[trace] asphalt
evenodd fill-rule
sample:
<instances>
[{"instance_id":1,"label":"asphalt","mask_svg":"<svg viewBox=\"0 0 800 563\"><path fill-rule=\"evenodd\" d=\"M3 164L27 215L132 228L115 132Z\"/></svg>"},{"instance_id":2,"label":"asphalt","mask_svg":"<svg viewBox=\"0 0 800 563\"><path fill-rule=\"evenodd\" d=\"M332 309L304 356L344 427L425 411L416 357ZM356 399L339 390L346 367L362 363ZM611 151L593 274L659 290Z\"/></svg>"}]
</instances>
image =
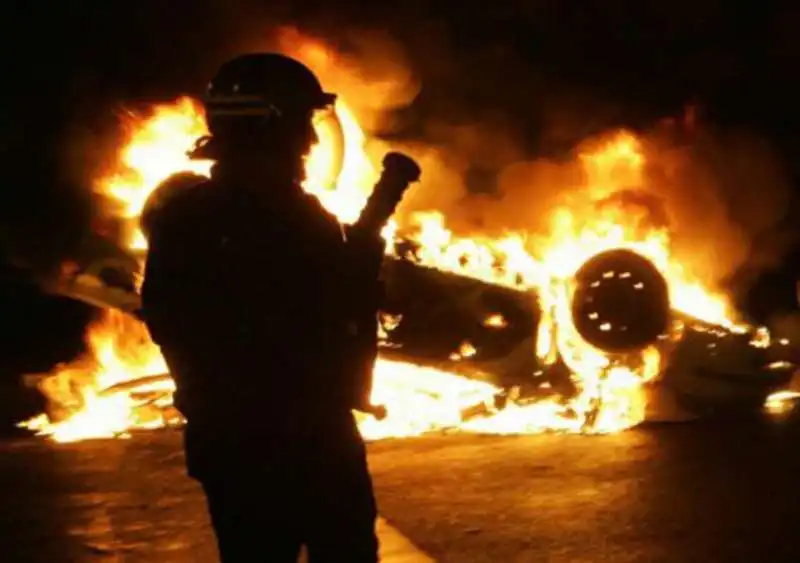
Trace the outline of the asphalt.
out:
<instances>
[{"instance_id":1,"label":"asphalt","mask_svg":"<svg viewBox=\"0 0 800 563\"><path fill-rule=\"evenodd\" d=\"M616 435L595 437L556 435L509 437L454 435L371 443L370 460L383 519L437 561L460 563L483 562L800 562L800 424L795 420L766 420L758 418L648 426ZM193 482L184 476L177 432L155 431L125 439L59 445L32 438L10 439L0 443L0 537L3 562L187 562L210 563L216 559L202 497Z\"/></svg>"}]
</instances>

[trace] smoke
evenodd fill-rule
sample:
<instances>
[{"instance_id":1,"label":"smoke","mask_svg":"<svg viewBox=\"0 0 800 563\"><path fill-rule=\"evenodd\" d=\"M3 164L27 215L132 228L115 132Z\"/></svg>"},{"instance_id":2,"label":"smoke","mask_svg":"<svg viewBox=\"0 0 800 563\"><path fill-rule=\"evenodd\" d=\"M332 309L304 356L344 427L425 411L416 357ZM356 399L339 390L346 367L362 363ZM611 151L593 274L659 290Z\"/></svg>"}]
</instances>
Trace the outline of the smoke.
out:
<instances>
[{"instance_id":1,"label":"smoke","mask_svg":"<svg viewBox=\"0 0 800 563\"><path fill-rule=\"evenodd\" d=\"M339 92L346 99L373 140L371 150L375 162L389 148L408 151L420 161L424 171L422 188L412 191L401 209L401 216L413 210L439 210L447 216L449 226L462 234L547 233L554 209L565 206L585 215L612 205L642 217L649 227L669 229L674 255L701 281L743 294L758 273L776 264L795 240L784 221L793 194L774 148L756 132L719 129L702 121L693 107L676 117L654 115L635 132L645 164L640 173L592 170L583 157L609 140L626 124L623 109L597 95L593 101L579 85L563 101L555 98L567 88L555 80L549 96L531 87L544 79L538 70L497 44L478 50L477 55L459 53L448 44L448 33L440 29L432 41L431 51L420 54L419 39L402 41L388 32L347 25L329 38L293 27L279 29L272 45L303 60L315 70L329 89ZM492 104L482 102L487 87L493 89ZM676 115L685 109L681 106L671 108ZM431 66L438 74L431 78Z\"/></svg>"},{"instance_id":2,"label":"smoke","mask_svg":"<svg viewBox=\"0 0 800 563\"><path fill-rule=\"evenodd\" d=\"M767 142L751 134L740 132L723 133L700 129L685 146L667 153L669 168L659 173L658 179L665 197L670 205L674 228L673 239L678 253L692 257L690 264L703 279L737 282L733 290L742 293L760 272L775 265L790 247L794 237L783 222L789 209L792 193L785 172L774 151Z\"/></svg>"},{"instance_id":3,"label":"smoke","mask_svg":"<svg viewBox=\"0 0 800 563\"><path fill-rule=\"evenodd\" d=\"M612 207L629 227L668 229L674 257L698 280L742 295L759 273L776 265L796 240L790 225L785 222L793 194L784 170L773 149L762 139L747 133L726 133L696 125L688 131L658 125L637 135L644 164L639 172L622 158L616 170L596 170L583 157L599 143L613 138L619 134L615 129L578 145L567 159L523 158L498 167L493 195L475 194L463 189L465 176L460 174L461 197L451 196L452 205L440 209L462 229L501 234L504 230L547 235L555 209L564 208L583 218L601 215ZM449 161L461 163L460 173L470 160L467 152L456 142L439 148ZM512 154L488 134L481 149L488 152L499 146L503 157Z\"/></svg>"},{"instance_id":4,"label":"smoke","mask_svg":"<svg viewBox=\"0 0 800 563\"><path fill-rule=\"evenodd\" d=\"M653 221L670 229L676 252L705 280L722 282L746 265L751 275L778 260L789 238L778 226L789 202L789 190L770 147L753 133L732 133L675 120L670 124L656 123L657 118L681 113L684 103L697 97L711 104L726 82L748 63L736 34L729 39L718 3L679 3L663 11L609 3L577 13L555 2L504 2L474 10L456 2L410 2L382 7L378 4L305 2L269 5L239 1L172 2L168 12L155 0L138 2L135 13L120 14L108 8L81 12L80 22L64 20L61 27L71 36L67 81L59 85L64 113L55 151L63 179L86 193L118 144L119 134L109 123L123 105L198 94L221 61L242 51L277 49L304 59L320 76L325 86L343 96L373 140L368 148L376 163L389 147L411 152L424 166L423 186L409 195L401 210L438 209L448 216L448 225L462 233L516 231L546 233L554 208L571 205L589 213L596 202L620 190L614 202L650 215ZM594 189L581 156L623 126L635 128L642 142L647 163L640 177L618 180L613 191ZM50 231L66 230L53 214ZM682 45L708 39L693 52ZM749 275L736 281L746 286Z\"/></svg>"},{"instance_id":5,"label":"smoke","mask_svg":"<svg viewBox=\"0 0 800 563\"><path fill-rule=\"evenodd\" d=\"M697 279L742 294L760 272L777 264L796 239L784 222L793 194L774 147L753 131L718 129L700 119L695 107L676 117L652 121L634 135L644 161L643 169L627 168L623 154L621 168L603 170L583 158L620 133L619 120L601 126L602 118L615 115L615 110L600 100L596 105L598 116L579 127L579 116L587 110L578 104L569 115L569 102L558 107L551 100L540 108L539 116L527 105L517 108L519 121L479 108L471 115L458 114L453 119L432 115L416 128L409 114L427 85L414 61L398 42L376 32L362 32L360 46L326 69L334 69L329 83L340 86L367 130L386 141L373 144L376 154L390 147L409 151L424 165L423 187L411 193L400 212L424 209L440 210L448 217L448 225L463 234L546 233L554 210L563 206L586 216L612 206L637 217L648 227L669 229L674 254ZM523 127L538 124L538 143L526 142ZM296 29L283 35L286 44L305 44ZM456 106L465 103L455 93L451 99Z\"/></svg>"}]
</instances>

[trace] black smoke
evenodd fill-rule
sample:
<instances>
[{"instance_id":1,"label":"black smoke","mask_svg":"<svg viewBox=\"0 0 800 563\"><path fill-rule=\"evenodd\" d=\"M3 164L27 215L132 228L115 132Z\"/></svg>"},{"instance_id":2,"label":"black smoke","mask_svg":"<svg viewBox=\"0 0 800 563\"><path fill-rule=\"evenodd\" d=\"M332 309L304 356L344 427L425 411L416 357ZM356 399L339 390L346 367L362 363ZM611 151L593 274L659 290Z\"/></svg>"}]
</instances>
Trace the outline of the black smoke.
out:
<instances>
[{"instance_id":1,"label":"black smoke","mask_svg":"<svg viewBox=\"0 0 800 563\"><path fill-rule=\"evenodd\" d=\"M800 49L793 32L800 10L782 10L768 2L741 12L732 3L704 0L653 3L614 0L577 6L555 0L468 3L452 0L395 2L266 2L223 0L60 1L49 4L46 13L37 5L16 0L3 6L4 37L17 48L7 50L2 105L4 176L0 197L0 232L6 256L37 269L50 269L80 246L92 225L91 181L112 157L119 138L119 111L188 93L198 95L220 61L240 51L274 46L276 33L288 26L316 36L357 60L381 59L381 53L370 52L391 45L400 50L421 87L410 102L395 109L374 132L392 140L416 142L442 148L457 161L463 193L504 194L512 205L518 195L503 192L501 172L518 162L545 162L554 167L584 138L620 126L647 132L662 117L681 115L690 104L720 139L732 134L771 141L769 151L783 162L782 176L795 179L798 84L793 79L792 63ZM720 189L726 203L713 211L745 223L758 213L758 191L769 188L730 182ZM763 218L747 240L786 238L795 198ZM538 199L537 186L531 186L523 198Z\"/></svg>"}]
</instances>

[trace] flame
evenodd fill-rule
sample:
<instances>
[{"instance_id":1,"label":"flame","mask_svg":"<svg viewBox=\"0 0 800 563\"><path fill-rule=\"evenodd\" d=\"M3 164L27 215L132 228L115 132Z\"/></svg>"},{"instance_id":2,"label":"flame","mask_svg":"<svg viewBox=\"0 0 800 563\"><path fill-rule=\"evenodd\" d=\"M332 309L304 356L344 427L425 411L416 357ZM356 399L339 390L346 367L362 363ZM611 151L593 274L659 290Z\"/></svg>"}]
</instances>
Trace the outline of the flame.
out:
<instances>
[{"instance_id":1,"label":"flame","mask_svg":"<svg viewBox=\"0 0 800 563\"><path fill-rule=\"evenodd\" d=\"M134 115L129 115L125 126L131 132L127 143L121 152L117 171L98 182L96 189L100 194L110 197L115 204L111 211L120 217L129 220L130 229L121 242L123 247L139 250L146 249L145 239L138 227L138 219L148 197L161 182L177 171L189 171L207 175L212 165L211 161L191 160L187 154L197 140L208 133L201 105L190 97L179 98L175 103L156 106L148 120L141 121Z\"/></svg>"},{"instance_id":2,"label":"flame","mask_svg":"<svg viewBox=\"0 0 800 563\"><path fill-rule=\"evenodd\" d=\"M778 415L784 415L792 412L796 406L798 401L800 398L800 392L789 390L782 390L773 393L768 396L765 402L765 409L769 414Z\"/></svg>"},{"instance_id":3,"label":"flame","mask_svg":"<svg viewBox=\"0 0 800 563\"><path fill-rule=\"evenodd\" d=\"M341 126L343 141L343 159L338 178L334 186L328 186L326 181L334 167L335 151L333 147L336 133L333 120L323 111L315 119L318 142L312 149L306 160L306 181L303 187L318 198L326 209L335 215L343 223L352 223L357 219L379 175L377 170L364 152L366 138L350 108L343 101L337 100L334 110Z\"/></svg>"},{"instance_id":4,"label":"flame","mask_svg":"<svg viewBox=\"0 0 800 563\"><path fill-rule=\"evenodd\" d=\"M505 393L493 385L432 368L380 358L374 372L374 403L387 405L388 416L382 420L359 414L360 429L366 438L408 436L445 428L497 433L523 433L556 430L576 432L616 432L643 421L645 409L645 388L661 373L662 353L656 346L624 358L613 358L583 342L573 326L569 307L573 275L584 262L601 251L620 248L630 249L650 259L668 281L673 308L729 331L747 329L736 322L724 296L709 292L670 256L669 233L665 227L643 223L619 205L596 206L597 197L591 201L591 213L568 207L554 210L546 237L514 232L500 238L455 236L446 226L444 216L436 211L412 213L402 226L392 222L383 234L390 241L401 231L416 244L406 257L426 266L525 291L537 290L543 312L534 352L545 366L552 366L560 357L569 369L578 391L574 397L541 400L528 403L511 396L499 407L496 400ZM141 324L119 312L109 311L87 330L88 354L78 362L58 368L41 389L64 412L42 415L23 424L60 442L122 435L134 428L180 423L180 416L170 407L173 385L159 351ZM185 152L207 131L200 104L184 97L173 104L156 106L147 118L130 118L130 139L119 155L119 170L98 182L97 189L115 203L114 212L132 225L121 243L132 251L147 246L135 222L149 193L172 173L187 170L208 175L211 163L189 160ZM335 146L336 131L324 115L315 120L319 141L308 156L306 190L317 195L325 207L346 223L355 220L379 174L364 149L367 139L351 109L341 100L334 107L342 128L343 148ZM645 158L637 137L622 131L597 148L579 155L592 194L608 195L624 186L641 184ZM464 342L452 356L459 361L479 353L470 342ZM506 322L502 315L490 315L484 323L500 330ZM331 172L340 158L342 170L337 182L331 183ZM677 324L669 338L679 338L683 328ZM391 331L393 322L381 322L381 331ZM479 409L480 416L466 416L465 411Z\"/></svg>"},{"instance_id":5,"label":"flame","mask_svg":"<svg viewBox=\"0 0 800 563\"><path fill-rule=\"evenodd\" d=\"M87 327L87 344L90 352L76 364L60 368L55 376L46 379L41 386L48 397L58 397L58 403L68 410L68 418L54 425L44 413L24 424L32 430L51 435L57 442L70 442L90 437L97 438L123 435L131 428L160 427L167 419L163 409L171 404L171 394L175 387L172 379L152 380L147 377L167 373L166 365L157 347L152 342L145 326L134 318L116 310L106 310L101 319ZM127 389L124 384L132 380L143 383Z\"/></svg>"},{"instance_id":6,"label":"flame","mask_svg":"<svg viewBox=\"0 0 800 563\"><path fill-rule=\"evenodd\" d=\"M485 318L482 324L487 327L498 328L504 328L507 326L507 322L503 315L498 313L495 313Z\"/></svg>"}]
</instances>

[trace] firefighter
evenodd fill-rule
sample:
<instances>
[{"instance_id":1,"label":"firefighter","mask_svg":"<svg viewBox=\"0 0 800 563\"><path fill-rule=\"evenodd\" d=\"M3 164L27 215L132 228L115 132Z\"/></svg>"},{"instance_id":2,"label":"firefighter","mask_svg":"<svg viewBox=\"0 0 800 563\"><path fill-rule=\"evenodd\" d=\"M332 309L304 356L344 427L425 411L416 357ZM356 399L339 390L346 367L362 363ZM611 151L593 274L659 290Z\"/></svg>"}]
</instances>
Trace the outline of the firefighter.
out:
<instances>
[{"instance_id":1,"label":"firefighter","mask_svg":"<svg viewBox=\"0 0 800 563\"><path fill-rule=\"evenodd\" d=\"M376 506L363 443L353 416L354 379L344 372L352 353L347 336L366 292L353 275L353 260L339 222L302 189L304 160L316 139L311 117L318 111L332 111L335 95L324 92L314 74L299 62L278 54L246 54L224 64L209 85L205 102L210 135L199 142L190 156L215 161L209 179L186 174L169 180L156 191L145 213L149 250L142 290L142 314L176 381L175 404L187 420L184 437L188 473L203 487L223 563L262 561L295 562L303 544L311 562L370 563L377 561ZM368 260L380 260L380 253L372 252Z\"/></svg>"}]
</instances>

